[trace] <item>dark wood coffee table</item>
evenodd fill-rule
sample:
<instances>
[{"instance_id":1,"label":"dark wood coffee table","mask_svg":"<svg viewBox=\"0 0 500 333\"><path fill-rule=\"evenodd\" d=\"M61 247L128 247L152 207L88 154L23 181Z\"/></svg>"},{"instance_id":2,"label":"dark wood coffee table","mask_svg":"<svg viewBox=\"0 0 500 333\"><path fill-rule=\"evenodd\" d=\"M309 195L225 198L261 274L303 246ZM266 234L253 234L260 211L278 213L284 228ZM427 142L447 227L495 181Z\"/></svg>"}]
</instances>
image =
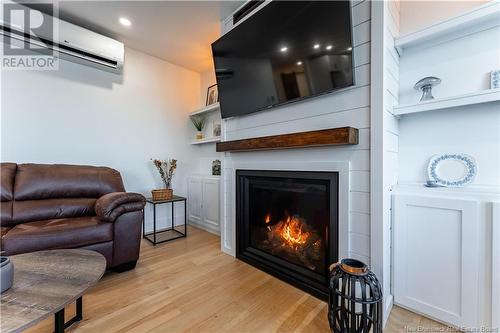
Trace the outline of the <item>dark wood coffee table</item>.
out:
<instances>
[{"instance_id":1,"label":"dark wood coffee table","mask_svg":"<svg viewBox=\"0 0 500 333\"><path fill-rule=\"evenodd\" d=\"M55 315L55 333L64 332L64 329L83 318L82 299L82 294L99 281L106 269L106 260L102 255L94 251L75 249L70 250L56 250L35 252L11 256L10 258L14 265L14 282L12 288L1 294L0 305L0 310L2 314L0 322L0 331L4 333L20 332L53 314ZM76 315L66 323L64 317L64 308L76 300Z\"/></svg>"}]
</instances>

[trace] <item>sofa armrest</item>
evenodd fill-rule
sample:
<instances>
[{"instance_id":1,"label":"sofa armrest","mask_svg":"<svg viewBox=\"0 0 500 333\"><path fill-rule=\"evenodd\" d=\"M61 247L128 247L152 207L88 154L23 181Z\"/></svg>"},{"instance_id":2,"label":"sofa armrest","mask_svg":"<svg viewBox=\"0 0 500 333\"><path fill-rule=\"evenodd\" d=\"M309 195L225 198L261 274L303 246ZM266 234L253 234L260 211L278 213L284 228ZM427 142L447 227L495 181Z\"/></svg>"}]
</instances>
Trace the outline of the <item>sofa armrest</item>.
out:
<instances>
[{"instance_id":1,"label":"sofa armrest","mask_svg":"<svg viewBox=\"0 0 500 333\"><path fill-rule=\"evenodd\" d=\"M146 203L145 198L143 195L137 193L119 192L113 192L102 196L95 202L95 211L98 218L104 221L113 222L120 216L123 214L134 211L139 211L143 209Z\"/></svg>"}]
</instances>

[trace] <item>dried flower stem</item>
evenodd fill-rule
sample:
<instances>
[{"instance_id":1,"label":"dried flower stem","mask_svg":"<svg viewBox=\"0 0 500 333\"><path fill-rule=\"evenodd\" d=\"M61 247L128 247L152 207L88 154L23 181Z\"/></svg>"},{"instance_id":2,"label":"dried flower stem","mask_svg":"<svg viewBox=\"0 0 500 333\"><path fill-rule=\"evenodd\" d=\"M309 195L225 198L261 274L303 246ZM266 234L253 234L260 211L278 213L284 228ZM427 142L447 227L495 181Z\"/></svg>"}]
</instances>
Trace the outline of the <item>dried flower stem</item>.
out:
<instances>
[{"instance_id":1,"label":"dried flower stem","mask_svg":"<svg viewBox=\"0 0 500 333\"><path fill-rule=\"evenodd\" d=\"M164 184L165 188L170 189L172 185L172 179L174 174L177 167L177 160L175 159L169 159L167 162L166 160L152 159L153 163L157 169Z\"/></svg>"}]
</instances>

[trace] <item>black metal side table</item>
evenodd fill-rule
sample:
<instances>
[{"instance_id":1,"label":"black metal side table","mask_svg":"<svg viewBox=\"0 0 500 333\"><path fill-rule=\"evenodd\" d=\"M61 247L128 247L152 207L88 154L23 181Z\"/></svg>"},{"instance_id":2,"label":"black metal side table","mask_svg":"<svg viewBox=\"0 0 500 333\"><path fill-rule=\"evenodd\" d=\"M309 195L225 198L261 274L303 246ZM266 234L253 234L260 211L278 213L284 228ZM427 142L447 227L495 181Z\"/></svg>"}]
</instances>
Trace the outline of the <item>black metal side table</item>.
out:
<instances>
[{"instance_id":1,"label":"black metal side table","mask_svg":"<svg viewBox=\"0 0 500 333\"><path fill-rule=\"evenodd\" d=\"M153 231L146 234L145 228L146 218L145 214L146 208L143 211L143 237L155 245L165 242L180 238L187 237L187 199L184 197L174 195L172 199L167 200L155 201L150 197L146 199L146 202L153 205ZM171 227L157 230L156 215L156 205L165 204L171 203ZM182 200L184 203L184 232L175 229L183 226L175 226L175 216L174 212L175 202L181 202Z\"/></svg>"}]
</instances>

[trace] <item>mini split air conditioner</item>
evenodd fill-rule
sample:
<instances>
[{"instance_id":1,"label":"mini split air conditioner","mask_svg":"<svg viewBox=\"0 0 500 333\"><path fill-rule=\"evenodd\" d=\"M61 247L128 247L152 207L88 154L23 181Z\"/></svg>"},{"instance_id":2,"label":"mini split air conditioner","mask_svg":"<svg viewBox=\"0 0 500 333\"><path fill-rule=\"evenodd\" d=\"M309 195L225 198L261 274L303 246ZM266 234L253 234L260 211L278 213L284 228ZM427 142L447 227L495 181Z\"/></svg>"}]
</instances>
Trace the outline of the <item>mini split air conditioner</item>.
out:
<instances>
[{"instance_id":1,"label":"mini split air conditioner","mask_svg":"<svg viewBox=\"0 0 500 333\"><path fill-rule=\"evenodd\" d=\"M222 21L221 29L222 35L228 32L239 24L270 3L273 0L247 0L231 14Z\"/></svg>"},{"instance_id":2,"label":"mini split air conditioner","mask_svg":"<svg viewBox=\"0 0 500 333\"><path fill-rule=\"evenodd\" d=\"M27 34L23 30L24 24L22 16L11 15L11 22L0 22L1 33L9 38L14 39L12 42L33 44L38 47L50 49L56 51L55 55L62 59L64 59L110 72L118 74L122 72L124 57L124 46L121 42L67 22L41 12L43 19L53 23L55 33L37 30L36 36L29 33Z\"/></svg>"}]
</instances>

